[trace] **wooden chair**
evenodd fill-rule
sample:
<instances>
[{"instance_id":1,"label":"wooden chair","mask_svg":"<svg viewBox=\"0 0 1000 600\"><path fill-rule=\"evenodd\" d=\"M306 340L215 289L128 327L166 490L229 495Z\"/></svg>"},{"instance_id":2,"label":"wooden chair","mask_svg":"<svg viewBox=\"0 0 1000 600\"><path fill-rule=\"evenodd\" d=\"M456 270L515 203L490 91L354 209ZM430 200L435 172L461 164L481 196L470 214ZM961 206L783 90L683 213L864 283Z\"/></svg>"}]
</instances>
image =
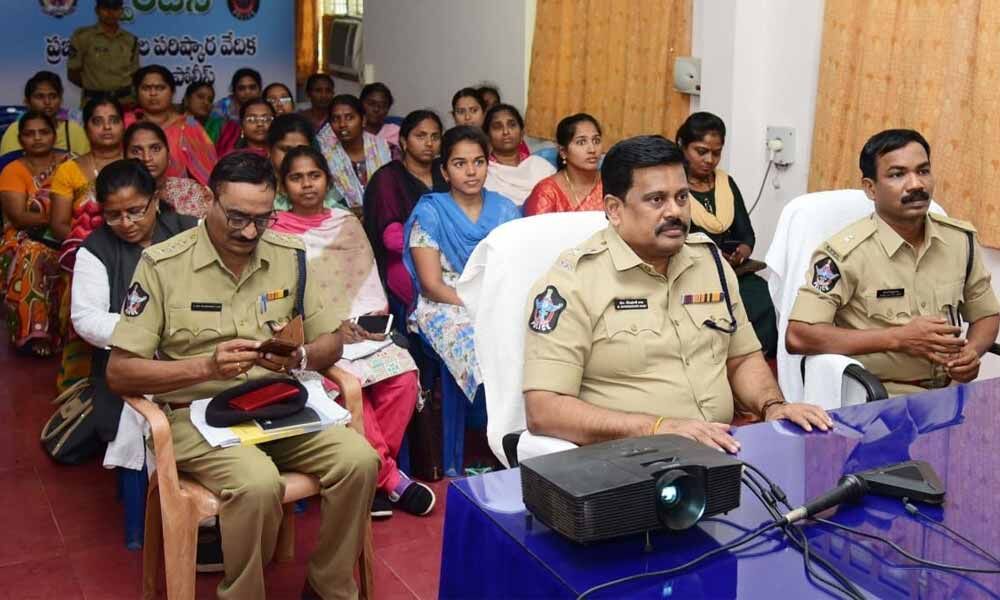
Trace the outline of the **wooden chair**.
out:
<instances>
[{"instance_id":1,"label":"wooden chair","mask_svg":"<svg viewBox=\"0 0 1000 600\"><path fill-rule=\"evenodd\" d=\"M143 550L143 600L154 600L157 596L157 582L162 554L165 565L167 600L194 600L197 535L199 523L204 519L219 514L220 499L209 490L187 477L178 474L169 422L157 404L141 397L126 397L125 401L143 416L150 424L156 460L156 476L149 484L145 522L145 544ZM314 477L294 472L281 473L285 483L283 503L284 514L275 551L275 561L284 562L294 558L294 501L320 493L319 481ZM364 435L362 400L360 383L354 376L335 366L322 373L339 387L345 406L352 416L351 427ZM373 551L370 520L366 529L363 549L358 561L359 589L362 598L373 598Z\"/></svg>"}]
</instances>

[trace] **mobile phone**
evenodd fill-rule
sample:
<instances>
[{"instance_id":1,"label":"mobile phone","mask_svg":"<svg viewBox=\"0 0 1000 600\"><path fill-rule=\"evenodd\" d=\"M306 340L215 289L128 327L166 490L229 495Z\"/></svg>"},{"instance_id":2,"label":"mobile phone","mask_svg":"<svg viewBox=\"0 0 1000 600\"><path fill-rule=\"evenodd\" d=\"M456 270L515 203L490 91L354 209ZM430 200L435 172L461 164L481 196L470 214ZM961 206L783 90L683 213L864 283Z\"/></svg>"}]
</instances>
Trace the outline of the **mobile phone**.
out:
<instances>
[{"instance_id":1,"label":"mobile phone","mask_svg":"<svg viewBox=\"0 0 1000 600\"><path fill-rule=\"evenodd\" d=\"M729 240L721 242L720 246L721 251L726 254L731 254L735 252L742 242L735 240Z\"/></svg>"},{"instance_id":2,"label":"mobile phone","mask_svg":"<svg viewBox=\"0 0 1000 600\"><path fill-rule=\"evenodd\" d=\"M272 354L285 357L290 356L298 347L298 345L292 342L282 339L272 338L262 343L262 344L258 349L259 352Z\"/></svg>"},{"instance_id":3,"label":"mobile phone","mask_svg":"<svg viewBox=\"0 0 1000 600\"><path fill-rule=\"evenodd\" d=\"M393 322L393 315L368 315L357 317L352 320L367 332L375 334L388 335L391 330Z\"/></svg>"}]
</instances>

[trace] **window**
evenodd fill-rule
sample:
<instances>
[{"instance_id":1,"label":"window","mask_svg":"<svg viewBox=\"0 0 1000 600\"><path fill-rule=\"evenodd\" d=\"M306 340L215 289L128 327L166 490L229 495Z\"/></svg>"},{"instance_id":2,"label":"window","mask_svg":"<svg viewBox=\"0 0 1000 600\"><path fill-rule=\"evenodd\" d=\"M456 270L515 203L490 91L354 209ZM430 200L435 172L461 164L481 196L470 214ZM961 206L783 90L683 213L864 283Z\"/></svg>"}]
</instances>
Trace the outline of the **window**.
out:
<instances>
[{"instance_id":1,"label":"window","mask_svg":"<svg viewBox=\"0 0 1000 600\"><path fill-rule=\"evenodd\" d=\"M356 17L360 18L363 17L363 0L322 0L322 15L343 15Z\"/></svg>"}]
</instances>

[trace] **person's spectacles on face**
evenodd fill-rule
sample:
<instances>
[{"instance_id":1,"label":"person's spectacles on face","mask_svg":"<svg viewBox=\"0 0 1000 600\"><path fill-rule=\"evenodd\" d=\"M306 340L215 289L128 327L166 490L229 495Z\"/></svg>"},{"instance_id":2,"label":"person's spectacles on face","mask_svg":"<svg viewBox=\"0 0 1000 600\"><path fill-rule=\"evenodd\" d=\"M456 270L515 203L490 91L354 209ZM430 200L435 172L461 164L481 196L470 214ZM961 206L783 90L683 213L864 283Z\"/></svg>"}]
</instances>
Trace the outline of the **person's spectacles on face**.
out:
<instances>
[{"instance_id":1,"label":"person's spectacles on face","mask_svg":"<svg viewBox=\"0 0 1000 600\"><path fill-rule=\"evenodd\" d=\"M250 124L264 124L269 125L273 121L274 117L269 115L252 115L245 117L245 121Z\"/></svg>"},{"instance_id":2,"label":"person's spectacles on face","mask_svg":"<svg viewBox=\"0 0 1000 600\"><path fill-rule=\"evenodd\" d=\"M142 220L146 215L153 203L153 198L150 199L143 208L136 207L113 213L104 212L104 221L109 225L115 225L126 222L132 223L136 223Z\"/></svg>"},{"instance_id":3,"label":"person's spectacles on face","mask_svg":"<svg viewBox=\"0 0 1000 600\"><path fill-rule=\"evenodd\" d=\"M274 98L270 98L267 100L273 107L280 104L291 105L293 101L292 97L288 96L283 96L281 97Z\"/></svg>"},{"instance_id":4,"label":"person's spectacles on face","mask_svg":"<svg viewBox=\"0 0 1000 600\"><path fill-rule=\"evenodd\" d=\"M272 211L265 215L253 217L238 211L227 209L220 201L219 204L226 216L228 229L235 231L244 230L252 221L258 234L262 234L266 230L274 225L278 219Z\"/></svg>"}]
</instances>

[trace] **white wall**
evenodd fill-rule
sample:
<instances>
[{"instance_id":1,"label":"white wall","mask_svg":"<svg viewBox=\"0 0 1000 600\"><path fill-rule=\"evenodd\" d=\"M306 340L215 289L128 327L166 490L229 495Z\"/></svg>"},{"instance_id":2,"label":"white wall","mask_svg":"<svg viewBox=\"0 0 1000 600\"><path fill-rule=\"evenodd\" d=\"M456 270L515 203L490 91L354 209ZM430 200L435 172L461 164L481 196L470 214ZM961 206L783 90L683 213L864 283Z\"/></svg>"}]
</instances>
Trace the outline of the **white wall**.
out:
<instances>
[{"instance_id":1,"label":"white wall","mask_svg":"<svg viewBox=\"0 0 1000 600\"><path fill-rule=\"evenodd\" d=\"M702 95L692 100L692 110L706 110L718 114L726 122L728 130L723 165L734 176L748 204L754 201L766 166L766 126L773 125L796 127L796 162L787 168L773 169L752 220L758 238L754 256L762 259L770 244L778 217L785 203L807 191L822 34L824 0L694 0L692 55L702 58ZM983 260L993 275L993 287L1000 295L1000 251L984 249ZM1000 376L1000 358L986 355L980 378ZM772 187L776 175L781 189Z\"/></svg>"},{"instance_id":2,"label":"white wall","mask_svg":"<svg viewBox=\"0 0 1000 600\"><path fill-rule=\"evenodd\" d=\"M430 107L437 111L447 126L452 125L450 98L459 88L487 80L499 85L504 101L523 109L526 97L528 62L530 58L529 37L533 28L534 0L472 1L442 0L367 0L365 4L364 27L364 62L374 66L375 79L389 86L396 100L391 114L403 115L414 109Z\"/></svg>"}]
</instances>

